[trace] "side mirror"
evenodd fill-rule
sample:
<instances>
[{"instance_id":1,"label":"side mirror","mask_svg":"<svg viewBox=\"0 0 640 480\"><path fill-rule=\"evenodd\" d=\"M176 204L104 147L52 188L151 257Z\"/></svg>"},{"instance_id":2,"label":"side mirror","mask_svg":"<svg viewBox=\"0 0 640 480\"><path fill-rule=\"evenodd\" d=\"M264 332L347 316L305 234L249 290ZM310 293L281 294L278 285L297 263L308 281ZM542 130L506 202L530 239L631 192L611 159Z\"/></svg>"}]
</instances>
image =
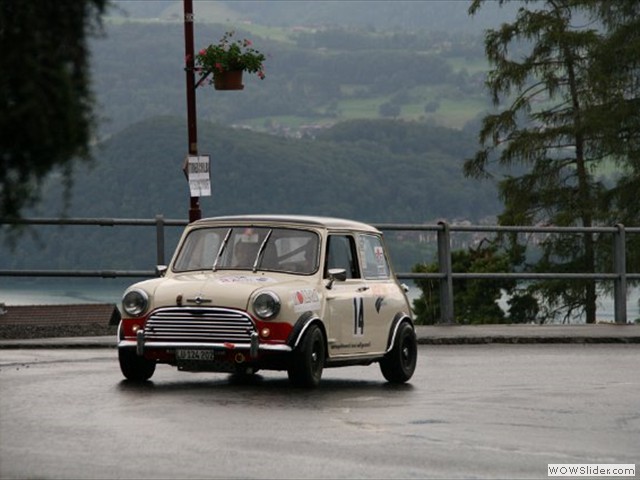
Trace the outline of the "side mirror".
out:
<instances>
[{"instance_id":1,"label":"side mirror","mask_svg":"<svg viewBox=\"0 0 640 480\"><path fill-rule=\"evenodd\" d=\"M166 265L157 265L155 269L156 276L159 277L164 277L165 274L168 268Z\"/></svg>"},{"instance_id":2,"label":"side mirror","mask_svg":"<svg viewBox=\"0 0 640 480\"><path fill-rule=\"evenodd\" d=\"M347 278L346 269L337 268L328 270L329 282L326 286L327 289L331 289L335 281L345 281Z\"/></svg>"}]
</instances>

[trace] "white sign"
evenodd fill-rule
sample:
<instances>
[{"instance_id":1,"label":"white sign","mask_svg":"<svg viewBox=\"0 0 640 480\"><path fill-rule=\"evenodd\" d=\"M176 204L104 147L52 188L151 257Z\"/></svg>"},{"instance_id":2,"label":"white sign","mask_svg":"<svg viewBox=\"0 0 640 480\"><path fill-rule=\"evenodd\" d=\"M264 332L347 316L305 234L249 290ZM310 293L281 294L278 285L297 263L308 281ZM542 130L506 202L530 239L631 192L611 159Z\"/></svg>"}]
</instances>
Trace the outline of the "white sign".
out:
<instances>
[{"instance_id":1,"label":"white sign","mask_svg":"<svg viewBox=\"0 0 640 480\"><path fill-rule=\"evenodd\" d=\"M188 156L187 173L191 196L196 197L211 196L210 165L210 157L207 155L203 156Z\"/></svg>"}]
</instances>

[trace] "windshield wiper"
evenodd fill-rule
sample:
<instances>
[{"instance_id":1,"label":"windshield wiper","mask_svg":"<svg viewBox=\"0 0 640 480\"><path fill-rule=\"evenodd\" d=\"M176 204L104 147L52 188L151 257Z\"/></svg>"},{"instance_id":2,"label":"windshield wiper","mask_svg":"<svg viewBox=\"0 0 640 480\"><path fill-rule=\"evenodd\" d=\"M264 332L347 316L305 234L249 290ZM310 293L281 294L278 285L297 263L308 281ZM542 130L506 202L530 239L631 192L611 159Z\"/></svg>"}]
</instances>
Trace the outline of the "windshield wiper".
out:
<instances>
[{"instance_id":1,"label":"windshield wiper","mask_svg":"<svg viewBox=\"0 0 640 480\"><path fill-rule=\"evenodd\" d=\"M262 254L271 235L274 229L270 229L262 243L257 253L257 254L252 270L254 274L257 270L261 255Z\"/></svg>"},{"instance_id":2,"label":"windshield wiper","mask_svg":"<svg viewBox=\"0 0 640 480\"><path fill-rule=\"evenodd\" d=\"M215 272L217 268L217 265L227 244L232 232L233 228L230 228L227 233L222 243L221 244L213 264L212 269Z\"/></svg>"}]
</instances>

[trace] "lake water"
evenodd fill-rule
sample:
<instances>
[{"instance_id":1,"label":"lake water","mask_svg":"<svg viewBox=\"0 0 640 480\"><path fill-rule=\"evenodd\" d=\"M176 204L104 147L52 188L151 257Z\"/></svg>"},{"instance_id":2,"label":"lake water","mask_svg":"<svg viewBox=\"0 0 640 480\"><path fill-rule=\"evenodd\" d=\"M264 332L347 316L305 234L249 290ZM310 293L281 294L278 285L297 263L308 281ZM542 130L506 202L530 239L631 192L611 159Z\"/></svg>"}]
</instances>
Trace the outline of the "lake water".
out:
<instances>
[{"instance_id":1,"label":"lake water","mask_svg":"<svg viewBox=\"0 0 640 480\"><path fill-rule=\"evenodd\" d=\"M139 280L134 278L116 279L101 279L91 278L87 279L73 278L16 278L0 277L0 303L7 305L40 305L61 304L110 303L119 304L122 295L127 287ZM640 318L640 311L638 303L640 296L640 288L632 288L627 301L627 317L630 322ZM613 301L611 297L601 297L599 300L597 317L599 321L614 321L613 310ZM419 290L411 285L409 293L410 301L419 296Z\"/></svg>"},{"instance_id":2,"label":"lake water","mask_svg":"<svg viewBox=\"0 0 640 480\"><path fill-rule=\"evenodd\" d=\"M135 283L138 279L100 279L58 278L28 279L24 278L14 279L3 277L0 281L0 302L9 305L38 305L61 304L106 303L119 303L124 291L130 284Z\"/></svg>"}]
</instances>

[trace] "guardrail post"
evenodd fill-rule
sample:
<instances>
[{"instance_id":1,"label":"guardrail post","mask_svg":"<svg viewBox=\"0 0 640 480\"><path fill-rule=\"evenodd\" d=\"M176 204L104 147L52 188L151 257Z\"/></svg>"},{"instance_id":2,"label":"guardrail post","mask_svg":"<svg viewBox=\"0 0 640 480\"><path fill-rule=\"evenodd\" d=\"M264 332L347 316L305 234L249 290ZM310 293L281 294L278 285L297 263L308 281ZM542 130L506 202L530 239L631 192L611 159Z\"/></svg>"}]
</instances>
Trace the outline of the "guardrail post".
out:
<instances>
[{"instance_id":1,"label":"guardrail post","mask_svg":"<svg viewBox=\"0 0 640 480\"><path fill-rule=\"evenodd\" d=\"M165 265L165 246L164 223L164 217L161 213L155 216L156 224L157 251L157 265Z\"/></svg>"},{"instance_id":2,"label":"guardrail post","mask_svg":"<svg viewBox=\"0 0 640 480\"><path fill-rule=\"evenodd\" d=\"M614 273L617 275L614 281L614 315L615 323L627 323L627 312L626 308L627 292L626 263L626 247L625 228L623 224L616 224L617 231L614 234Z\"/></svg>"},{"instance_id":3,"label":"guardrail post","mask_svg":"<svg viewBox=\"0 0 640 480\"><path fill-rule=\"evenodd\" d=\"M441 315L440 322L446 324L454 324L454 318L453 290L452 273L450 231L449 225L445 222L437 222L442 228L437 231L438 257L439 272L445 276L440 279L440 313Z\"/></svg>"}]
</instances>

